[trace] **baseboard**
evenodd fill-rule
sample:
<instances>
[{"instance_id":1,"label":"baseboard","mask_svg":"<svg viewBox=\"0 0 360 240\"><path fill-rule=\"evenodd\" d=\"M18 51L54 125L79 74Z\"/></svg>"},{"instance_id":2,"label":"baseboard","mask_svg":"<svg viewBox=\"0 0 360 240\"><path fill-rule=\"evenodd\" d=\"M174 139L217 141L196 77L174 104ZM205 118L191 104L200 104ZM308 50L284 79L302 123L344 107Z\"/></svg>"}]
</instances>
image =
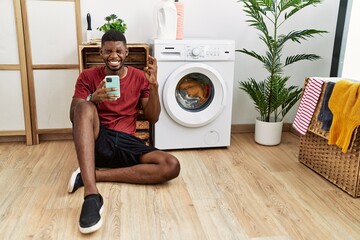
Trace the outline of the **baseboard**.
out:
<instances>
[{"instance_id":1,"label":"baseboard","mask_svg":"<svg viewBox=\"0 0 360 240\"><path fill-rule=\"evenodd\" d=\"M302 136L298 133L300 132L297 132L292 126L290 129L290 132L299 137Z\"/></svg>"},{"instance_id":2,"label":"baseboard","mask_svg":"<svg viewBox=\"0 0 360 240\"><path fill-rule=\"evenodd\" d=\"M53 134L43 134L39 135L39 140L42 141L47 141L64 140L72 140L73 138L73 137L72 133L55 133Z\"/></svg>"},{"instance_id":3,"label":"baseboard","mask_svg":"<svg viewBox=\"0 0 360 240\"><path fill-rule=\"evenodd\" d=\"M24 142L26 145L26 137L24 136L0 136L0 143L4 143L19 142Z\"/></svg>"},{"instance_id":4,"label":"baseboard","mask_svg":"<svg viewBox=\"0 0 360 240\"><path fill-rule=\"evenodd\" d=\"M233 124L231 127L231 133L253 133L255 130L255 124ZM292 128L292 124L290 123L285 123L284 122L282 131L285 132L290 132L295 133L296 131Z\"/></svg>"}]
</instances>

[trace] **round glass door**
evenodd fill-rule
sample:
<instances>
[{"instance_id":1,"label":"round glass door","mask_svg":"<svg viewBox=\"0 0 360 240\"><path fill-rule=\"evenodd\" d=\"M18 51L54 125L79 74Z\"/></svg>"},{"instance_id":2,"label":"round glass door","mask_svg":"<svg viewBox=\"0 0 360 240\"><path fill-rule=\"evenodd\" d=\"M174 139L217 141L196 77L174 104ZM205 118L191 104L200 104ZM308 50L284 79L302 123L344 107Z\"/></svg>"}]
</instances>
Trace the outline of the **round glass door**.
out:
<instances>
[{"instance_id":1,"label":"round glass door","mask_svg":"<svg viewBox=\"0 0 360 240\"><path fill-rule=\"evenodd\" d=\"M188 74L181 78L176 87L175 93L176 99L178 103L184 110L192 112L198 112L203 110L210 105L213 99L215 90L211 80L205 75L201 73L192 73Z\"/></svg>"},{"instance_id":2,"label":"round glass door","mask_svg":"<svg viewBox=\"0 0 360 240\"><path fill-rule=\"evenodd\" d=\"M163 91L163 101L166 111L172 119L183 126L192 127L198 127L203 126L213 121L222 111L224 107L226 92L226 86L220 74L213 68L208 65L201 63L192 63L183 65L175 70L167 79Z\"/></svg>"}]
</instances>

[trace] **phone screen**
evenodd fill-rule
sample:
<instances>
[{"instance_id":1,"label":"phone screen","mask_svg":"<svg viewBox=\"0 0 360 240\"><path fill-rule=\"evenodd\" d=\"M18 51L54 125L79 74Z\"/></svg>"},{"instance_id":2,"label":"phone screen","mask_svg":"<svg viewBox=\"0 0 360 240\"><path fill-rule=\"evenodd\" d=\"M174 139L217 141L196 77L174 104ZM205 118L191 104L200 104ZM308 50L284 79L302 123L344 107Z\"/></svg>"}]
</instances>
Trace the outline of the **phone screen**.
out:
<instances>
[{"instance_id":1,"label":"phone screen","mask_svg":"<svg viewBox=\"0 0 360 240\"><path fill-rule=\"evenodd\" d=\"M105 77L106 81L106 88L117 88L117 90L115 91L108 92L108 94L114 94L120 97L120 80L119 76L115 75L110 75Z\"/></svg>"}]
</instances>

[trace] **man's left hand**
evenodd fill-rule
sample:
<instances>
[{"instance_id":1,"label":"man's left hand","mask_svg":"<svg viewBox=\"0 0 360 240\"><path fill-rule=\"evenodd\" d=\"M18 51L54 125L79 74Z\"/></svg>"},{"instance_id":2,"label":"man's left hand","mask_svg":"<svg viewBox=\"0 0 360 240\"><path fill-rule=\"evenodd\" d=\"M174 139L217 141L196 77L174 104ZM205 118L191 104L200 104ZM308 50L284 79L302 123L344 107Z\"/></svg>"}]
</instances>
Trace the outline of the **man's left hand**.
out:
<instances>
[{"instance_id":1,"label":"man's left hand","mask_svg":"<svg viewBox=\"0 0 360 240\"><path fill-rule=\"evenodd\" d=\"M149 55L148 58L148 64L146 68L144 69L145 75L151 85L158 85L157 76L157 62L156 58L153 57Z\"/></svg>"}]
</instances>

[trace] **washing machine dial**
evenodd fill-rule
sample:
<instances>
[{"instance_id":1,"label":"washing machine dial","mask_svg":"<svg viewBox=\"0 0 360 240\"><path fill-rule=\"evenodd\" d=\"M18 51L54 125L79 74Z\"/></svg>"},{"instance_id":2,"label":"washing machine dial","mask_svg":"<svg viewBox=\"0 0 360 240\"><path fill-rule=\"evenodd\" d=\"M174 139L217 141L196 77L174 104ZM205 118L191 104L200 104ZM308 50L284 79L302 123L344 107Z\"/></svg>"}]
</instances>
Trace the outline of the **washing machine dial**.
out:
<instances>
[{"instance_id":1,"label":"washing machine dial","mask_svg":"<svg viewBox=\"0 0 360 240\"><path fill-rule=\"evenodd\" d=\"M194 57L198 57L200 53L200 50L197 48L193 48L192 50L192 54Z\"/></svg>"}]
</instances>

